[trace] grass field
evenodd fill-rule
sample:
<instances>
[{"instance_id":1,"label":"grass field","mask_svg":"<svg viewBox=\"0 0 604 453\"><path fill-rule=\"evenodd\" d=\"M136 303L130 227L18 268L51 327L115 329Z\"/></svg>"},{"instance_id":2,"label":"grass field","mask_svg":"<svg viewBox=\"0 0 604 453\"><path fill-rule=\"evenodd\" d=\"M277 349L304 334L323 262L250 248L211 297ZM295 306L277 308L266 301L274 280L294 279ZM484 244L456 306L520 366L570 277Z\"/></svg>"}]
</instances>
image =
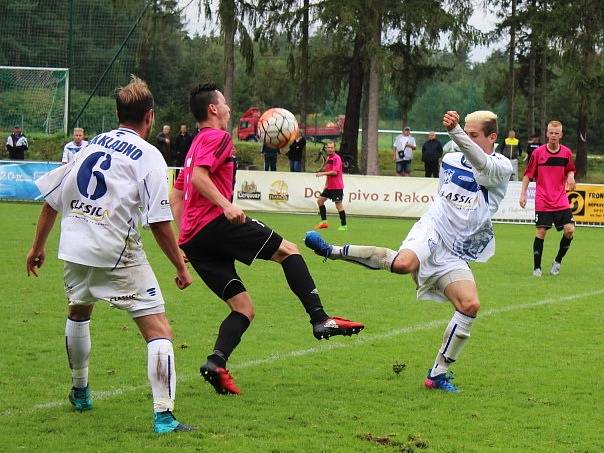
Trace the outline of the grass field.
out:
<instances>
[{"instance_id":1,"label":"grass field","mask_svg":"<svg viewBox=\"0 0 604 453\"><path fill-rule=\"evenodd\" d=\"M281 269L273 263L257 262L250 268L239 266L239 271L256 304L257 316L228 365L244 393L239 397L218 396L198 375L198 367L212 346L220 322L226 314L225 306L198 280L183 293L171 283L174 273L148 233L144 235L147 253L162 287L174 332L178 379L176 415L184 422L198 426L197 432L158 436L151 432L151 403L146 378L146 347L126 313L98 304L91 325L93 345L90 380L95 406L89 413L74 413L66 399L71 382L64 347L65 304L62 285L62 265L57 259L57 228L48 243L48 259L38 279L26 277L24 263L40 206L35 204L0 203L0 222L4 260L0 273L3 345L0 363L0 451L243 452L380 452L415 451L454 452L524 451L603 452L604 396L601 385L604 356L604 293L602 278L603 229L579 228L558 277L532 278L532 225L496 225L497 255L488 263L473 266L483 305L470 340L453 369L462 394L452 395L425 390L421 383L440 343L442 332L452 313L449 305L416 301L411 279L337 262L325 263L307 250L303 251L329 313L365 322L367 328L355 338L336 337L319 343L312 336L305 312L288 290ZM383 244L395 248L409 229L413 221L351 217L349 232L326 231L328 240ZM303 233L317 222L315 216L258 214L260 218L302 247ZM548 269L557 249L559 233L551 233L545 243L544 268ZM394 364L406 365L400 374L393 373Z\"/></svg>"}]
</instances>

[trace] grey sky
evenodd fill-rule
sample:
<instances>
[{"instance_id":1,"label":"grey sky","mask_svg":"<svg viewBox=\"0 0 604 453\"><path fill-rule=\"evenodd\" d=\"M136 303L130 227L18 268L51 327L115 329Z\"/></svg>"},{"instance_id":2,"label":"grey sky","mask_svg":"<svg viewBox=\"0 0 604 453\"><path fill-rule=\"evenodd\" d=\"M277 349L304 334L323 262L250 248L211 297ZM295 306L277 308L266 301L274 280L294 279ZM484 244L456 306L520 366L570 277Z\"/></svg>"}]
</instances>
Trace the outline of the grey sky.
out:
<instances>
[{"instance_id":1,"label":"grey sky","mask_svg":"<svg viewBox=\"0 0 604 453\"><path fill-rule=\"evenodd\" d=\"M210 30L204 30L205 21L203 17L198 19L197 1L183 0L178 0L181 7L188 5L184 10L186 18L188 22L186 28L188 32L192 34L197 33L203 33ZM493 30L495 26L496 19L494 15L486 12L479 6L483 1L480 0L473 0L475 7L475 11L469 20L470 24L482 31L487 32ZM474 62L484 62L493 49L501 47L501 45L496 44L488 47L480 46L474 48L470 54L470 60Z\"/></svg>"}]
</instances>

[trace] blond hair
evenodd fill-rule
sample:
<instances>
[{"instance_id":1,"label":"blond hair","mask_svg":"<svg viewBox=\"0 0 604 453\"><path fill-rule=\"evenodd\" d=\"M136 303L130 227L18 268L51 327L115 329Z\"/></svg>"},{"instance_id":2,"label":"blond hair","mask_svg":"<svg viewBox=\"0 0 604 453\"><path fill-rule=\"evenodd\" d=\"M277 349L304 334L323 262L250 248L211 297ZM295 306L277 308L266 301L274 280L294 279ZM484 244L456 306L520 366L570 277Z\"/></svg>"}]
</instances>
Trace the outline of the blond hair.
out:
<instances>
[{"instance_id":1,"label":"blond hair","mask_svg":"<svg viewBox=\"0 0 604 453\"><path fill-rule=\"evenodd\" d=\"M78 132L83 134L84 133L84 129L79 127L77 127L73 129L73 130L74 135L77 131Z\"/></svg>"},{"instance_id":2,"label":"blond hair","mask_svg":"<svg viewBox=\"0 0 604 453\"><path fill-rule=\"evenodd\" d=\"M117 113L120 123L131 123L138 124L142 122L146 113L154 107L154 103L153 96L150 91L146 82L131 74L131 81L124 87L118 87L116 91L116 101Z\"/></svg>"},{"instance_id":3,"label":"blond hair","mask_svg":"<svg viewBox=\"0 0 604 453\"><path fill-rule=\"evenodd\" d=\"M559 127L561 130L563 126L561 122L557 120L553 120L548 123L547 128L554 127Z\"/></svg>"},{"instance_id":4,"label":"blond hair","mask_svg":"<svg viewBox=\"0 0 604 453\"><path fill-rule=\"evenodd\" d=\"M491 111L485 110L480 110L468 114L465 118L465 123L472 122L476 122L481 124L484 135L487 136L493 133L498 133L498 128L497 115Z\"/></svg>"}]
</instances>

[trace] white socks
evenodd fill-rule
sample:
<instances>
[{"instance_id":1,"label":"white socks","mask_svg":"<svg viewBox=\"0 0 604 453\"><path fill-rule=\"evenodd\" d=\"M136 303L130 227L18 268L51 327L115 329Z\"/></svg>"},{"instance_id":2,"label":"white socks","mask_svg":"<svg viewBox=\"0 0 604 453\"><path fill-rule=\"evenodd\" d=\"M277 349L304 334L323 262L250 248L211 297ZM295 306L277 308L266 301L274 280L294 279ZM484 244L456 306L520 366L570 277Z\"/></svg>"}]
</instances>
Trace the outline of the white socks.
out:
<instances>
[{"instance_id":1,"label":"white socks","mask_svg":"<svg viewBox=\"0 0 604 453\"><path fill-rule=\"evenodd\" d=\"M90 320L82 321L75 321L68 318L66 322L65 331L67 354L72 375L72 386L78 388L85 388L88 384L88 366L91 347L90 331L89 330Z\"/></svg>"},{"instance_id":2,"label":"white socks","mask_svg":"<svg viewBox=\"0 0 604 453\"><path fill-rule=\"evenodd\" d=\"M335 259L342 259L359 264L374 270L381 269L391 271L392 264L398 253L395 251L384 247L349 245L342 246L333 246L330 258Z\"/></svg>"},{"instance_id":3,"label":"white socks","mask_svg":"<svg viewBox=\"0 0 604 453\"><path fill-rule=\"evenodd\" d=\"M176 378L174 356L172 342L165 338L159 338L150 341L147 345L148 347L148 379L152 389L153 398L154 412L173 411L176 386Z\"/></svg>"},{"instance_id":4,"label":"white socks","mask_svg":"<svg viewBox=\"0 0 604 453\"><path fill-rule=\"evenodd\" d=\"M468 316L457 311L455 311L453 316L446 328L443 337L443 342L434 362L430 375L433 377L447 372L450 364L456 360L460 353L464 345L470 337L470 330L475 318Z\"/></svg>"}]
</instances>

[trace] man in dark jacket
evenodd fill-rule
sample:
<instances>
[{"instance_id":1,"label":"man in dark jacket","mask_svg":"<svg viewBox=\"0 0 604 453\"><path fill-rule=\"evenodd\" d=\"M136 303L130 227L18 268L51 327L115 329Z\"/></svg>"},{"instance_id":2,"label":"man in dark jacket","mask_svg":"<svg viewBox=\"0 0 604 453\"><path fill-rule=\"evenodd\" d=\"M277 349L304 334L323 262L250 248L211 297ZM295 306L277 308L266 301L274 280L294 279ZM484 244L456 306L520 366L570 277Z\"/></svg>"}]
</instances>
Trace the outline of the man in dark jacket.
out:
<instances>
[{"instance_id":1,"label":"man in dark jacket","mask_svg":"<svg viewBox=\"0 0 604 453\"><path fill-rule=\"evenodd\" d=\"M299 131L296 139L290 144L289 150L287 154L290 164L290 172L301 172L302 165L302 159L304 151L306 144L306 140L301 131Z\"/></svg>"},{"instance_id":2,"label":"man in dark jacket","mask_svg":"<svg viewBox=\"0 0 604 453\"><path fill-rule=\"evenodd\" d=\"M9 159L14 160L24 160L25 157L25 153L28 149L28 143L27 139L21 132L21 128L19 125L15 125L13 129L13 133L8 136L6 144L6 149L9 155Z\"/></svg>"},{"instance_id":3,"label":"man in dark jacket","mask_svg":"<svg viewBox=\"0 0 604 453\"><path fill-rule=\"evenodd\" d=\"M168 166L173 166L172 144L171 133L171 129L169 125L164 125L161 132L156 136L157 142L157 147L161 153Z\"/></svg>"},{"instance_id":4,"label":"man in dark jacket","mask_svg":"<svg viewBox=\"0 0 604 453\"><path fill-rule=\"evenodd\" d=\"M189 134L187 124L181 124L179 133L174 142L173 165L179 167L183 167L185 158L188 151L192 142L192 136Z\"/></svg>"},{"instance_id":5,"label":"man in dark jacket","mask_svg":"<svg viewBox=\"0 0 604 453\"><path fill-rule=\"evenodd\" d=\"M440 141L436 139L436 134L432 130L428 135L428 140L422 145L422 162L424 162L425 170L425 177L432 177L439 178L439 160L442 156L443 152L443 147Z\"/></svg>"}]
</instances>

